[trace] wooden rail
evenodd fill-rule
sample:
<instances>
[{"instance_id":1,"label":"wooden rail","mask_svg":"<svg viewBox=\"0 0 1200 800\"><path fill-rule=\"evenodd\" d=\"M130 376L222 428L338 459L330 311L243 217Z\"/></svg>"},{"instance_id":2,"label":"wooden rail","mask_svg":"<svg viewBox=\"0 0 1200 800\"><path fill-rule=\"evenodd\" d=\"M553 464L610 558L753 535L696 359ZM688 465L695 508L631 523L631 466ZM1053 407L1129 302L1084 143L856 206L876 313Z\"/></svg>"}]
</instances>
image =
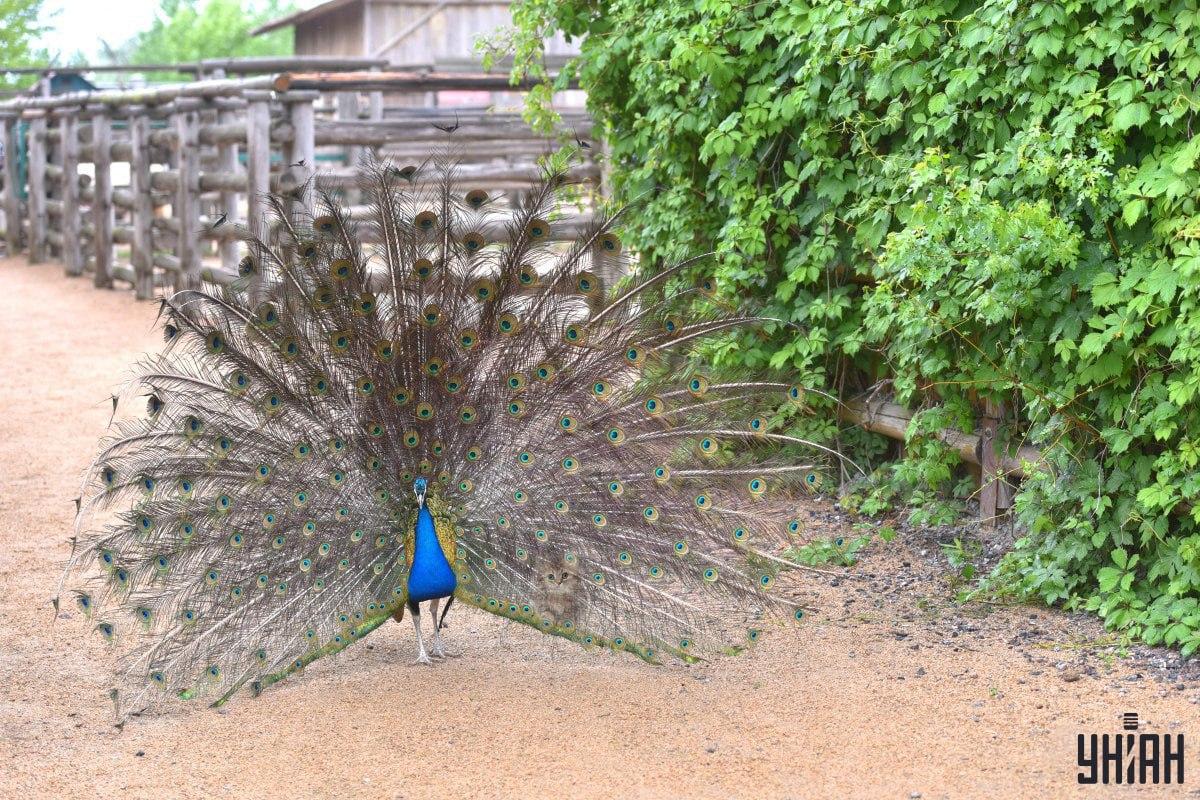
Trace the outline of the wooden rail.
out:
<instances>
[{"instance_id":1,"label":"wooden rail","mask_svg":"<svg viewBox=\"0 0 1200 800\"><path fill-rule=\"evenodd\" d=\"M310 178L316 187L337 193L355 218L369 213L359 202L355 166L366 152L414 163L449 143L462 159L461 180L515 196L528 189L537 174L535 158L555 150L557 143L532 133L516 113L491 113L488 109L384 108L385 96L453 90L514 91L504 76L422 70L383 72L384 63L358 59L251 59L203 62L179 67L209 76L201 80L136 89L19 97L0 103L0 135L5 155L0 175L2 183L3 238L8 254L27 251L30 262L59 260L68 275L90 274L97 288L131 283L138 298L200 285L206 280L225 284L235 276L241 253L237 223L262 218L265 193L290 190ZM590 136L591 122L581 111L566 114L560 135ZM573 179L600 184L600 165L587 158L572 169ZM581 214L554 226L559 237L578 233L587 217ZM432 125L457 121L459 128L449 136ZM281 67L320 71L272 72ZM223 214L229 224L215 225Z\"/></svg>"},{"instance_id":2,"label":"wooden rail","mask_svg":"<svg viewBox=\"0 0 1200 800\"><path fill-rule=\"evenodd\" d=\"M131 283L139 299L207 282L226 284L235 279L240 250L237 225L213 226L223 213L231 222L262 219L265 193L289 190L310 177L318 188L342 193L351 218L368 219L370 208L356 204L354 164L367 151L416 163L448 140L432 123L459 123L450 141L462 152L461 180L488 189L519 193L536 173L532 159L553 149L549 141L533 135L517 115L417 107L384 108L382 93L512 89L503 76L417 70L388 72L356 61L303 64L314 72L284 72L234 80L220 75L268 72L283 62L259 59L253 63L205 62L206 80L134 90L17 98L0 104L0 138L5 154L0 176L3 185L4 239L9 255L27 249L30 262L60 259L68 276L90 273L97 288ZM1008 454L999 443L997 430L1005 410L989 403L981 412L978 435L944 430L938 437L967 463L980 467L980 516L989 521L1009 506L1008 479L1019 479L1031 464L1045 467L1041 453L1027 446ZM849 401L840 407L840 420L904 442L911 416L904 408L883 400ZM590 138L592 123L581 111L564 116L562 132ZM555 223L555 235L573 239L587 222L586 213ZM601 166L590 159L571 168L575 180L600 182ZM113 185L113 165L128 164L128 185ZM28 156L23 185L18 162L21 136ZM496 223L491 235L503 236L503 224Z\"/></svg>"}]
</instances>

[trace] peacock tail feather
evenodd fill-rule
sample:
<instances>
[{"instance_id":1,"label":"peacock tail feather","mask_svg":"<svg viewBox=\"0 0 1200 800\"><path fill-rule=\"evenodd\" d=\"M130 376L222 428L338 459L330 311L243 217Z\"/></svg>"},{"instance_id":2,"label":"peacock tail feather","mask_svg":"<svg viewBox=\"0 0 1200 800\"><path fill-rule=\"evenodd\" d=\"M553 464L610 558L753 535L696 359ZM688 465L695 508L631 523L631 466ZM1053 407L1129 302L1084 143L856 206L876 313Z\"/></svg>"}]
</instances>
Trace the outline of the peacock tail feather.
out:
<instances>
[{"instance_id":1,"label":"peacock tail feather","mask_svg":"<svg viewBox=\"0 0 1200 800\"><path fill-rule=\"evenodd\" d=\"M804 388L754 376L712 381L695 366L696 346L759 319L707 301L714 289L699 258L607 288L605 280L631 264L616 231L623 212L599 214L567 244L554 240L563 175L553 170L519 202L458 189L450 158L411 168L365 164L361 184L374 213L352 221L334 196L318 196L315 213L290 198L273 198L273 217L248 237L236 283L180 292L162 303L165 351L142 362L128 392L145 396L146 414L118 422L86 476L65 584L75 585L75 604L119 651L120 708L134 712L172 695L224 700L246 685L256 692L318 658L344 649L402 610L413 549L413 478L425 476L439 540L458 578L457 600L584 645L630 652L649 661L737 652L773 621L802 613L775 585L797 498L818 483L824 450L788 432L786 421L810 395Z\"/></svg>"}]
</instances>

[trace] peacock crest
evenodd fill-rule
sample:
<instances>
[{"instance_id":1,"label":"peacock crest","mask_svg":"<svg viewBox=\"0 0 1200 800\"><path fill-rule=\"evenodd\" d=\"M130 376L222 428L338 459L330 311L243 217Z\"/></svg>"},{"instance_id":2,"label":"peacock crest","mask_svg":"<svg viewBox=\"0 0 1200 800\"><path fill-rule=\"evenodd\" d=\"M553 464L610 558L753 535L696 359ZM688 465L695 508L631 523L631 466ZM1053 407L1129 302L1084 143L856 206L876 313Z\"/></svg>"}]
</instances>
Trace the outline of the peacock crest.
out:
<instances>
[{"instance_id":1,"label":"peacock crest","mask_svg":"<svg viewBox=\"0 0 1200 800\"><path fill-rule=\"evenodd\" d=\"M143 362L127 393L145 397L145 414L118 423L85 479L68 573L77 606L119 651L119 707L127 713L176 695L224 701L243 686L256 690L360 639L404 608L413 559L417 480L457 582L454 599L589 647L626 651L651 662L740 651L774 620L804 614L776 584L798 497L818 483L824 450L788 432L788 420L807 405L805 388L755 377L714 380L697 367L696 346L732 329L762 321L718 305L703 256L653 273L633 264L617 233L623 211L599 215L578 230L558 231L563 174L552 169L519 200L459 188L452 160L438 158L418 167L366 164L360 181L373 213L351 220L335 196L316 196L313 213L293 197L272 198L273 214L252 233L235 283L179 292L162 303L165 350Z\"/></svg>"}]
</instances>

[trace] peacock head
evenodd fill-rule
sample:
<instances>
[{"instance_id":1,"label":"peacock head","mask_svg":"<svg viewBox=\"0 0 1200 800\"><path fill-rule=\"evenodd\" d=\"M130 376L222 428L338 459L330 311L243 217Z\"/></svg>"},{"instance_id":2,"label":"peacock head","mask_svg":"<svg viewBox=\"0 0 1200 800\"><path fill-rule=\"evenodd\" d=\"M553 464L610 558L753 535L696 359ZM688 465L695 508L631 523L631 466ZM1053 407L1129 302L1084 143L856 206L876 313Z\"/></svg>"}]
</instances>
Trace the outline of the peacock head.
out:
<instances>
[{"instance_id":1,"label":"peacock head","mask_svg":"<svg viewBox=\"0 0 1200 800\"><path fill-rule=\"evenodd\" d=\"M419 477L414 480L413 486L413 490L419 507L424 505L427 492L427 480L423 477Z\"/></svg>"}]
</instances>

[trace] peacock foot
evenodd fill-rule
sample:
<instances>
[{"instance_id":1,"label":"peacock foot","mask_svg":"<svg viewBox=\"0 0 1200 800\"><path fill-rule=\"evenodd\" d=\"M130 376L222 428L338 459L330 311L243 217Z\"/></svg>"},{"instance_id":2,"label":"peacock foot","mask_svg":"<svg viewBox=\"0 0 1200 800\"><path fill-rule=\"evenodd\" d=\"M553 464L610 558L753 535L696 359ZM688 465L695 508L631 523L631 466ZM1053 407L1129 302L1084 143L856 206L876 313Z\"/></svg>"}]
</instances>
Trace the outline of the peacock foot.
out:
<instances>
[{"instance_id":1,"label":"peacock foot","mask_svg":"<svg viewBox=\"0 0 1200 800\"><path fill-rule=\"evenodd\" d=\"M457 658L462 656L462 652L451 650L438 643L433 645L430 652L433 657L442 659L447 658Z\"/></svg>"},{"instance_id":2,"label":"peacock foot","mask_svg":"<svg viewBox=\"0 0 1200 800\"><path fill-rule=\"evenodd\" d=\"M432 666L433 663L430 657L425 652L421 652L413 662L411 662L411 665L416 665L420 664Z\"/></svg>"}]
</instances>

